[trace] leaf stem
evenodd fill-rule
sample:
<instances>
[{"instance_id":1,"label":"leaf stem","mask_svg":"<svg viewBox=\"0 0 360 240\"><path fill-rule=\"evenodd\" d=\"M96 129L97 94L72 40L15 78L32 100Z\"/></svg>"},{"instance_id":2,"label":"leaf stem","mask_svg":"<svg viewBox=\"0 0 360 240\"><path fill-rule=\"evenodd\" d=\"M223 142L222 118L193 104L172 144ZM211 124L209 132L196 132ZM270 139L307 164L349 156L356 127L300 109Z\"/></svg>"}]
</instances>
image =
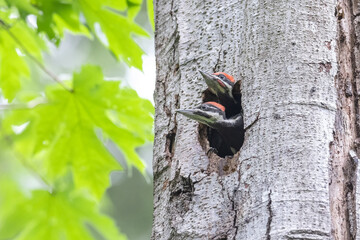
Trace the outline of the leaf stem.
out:
<instances>
[{"instance_id":1,"label":"leaf stem","mask_svg":"<svg viewBox=\"0 0 360 240\"><path fill-rule=\"evenodd\" d=\"M21 154L15 154L18 156L16 156L24 167L33 173L34 178L35 177L47 187L49 192L52 193L54 190L54 188L47 179L43 176L29 163L21 156L19 155Z\"/></svg>"},{"instance_id":2,"label":"leaf stem","mask_svg":"<svg viewBox=\"0 0 360 240\"><path fill-rule=\"evenodd\" d=\"M22 43L10 30L10 26L8 26L5 22L0 19L0 25L9 35L21 48L24 53L42 70L56 82L61 85L64 89L70 92L73 92L73 89L65 85L58 77L45 67L45 65L44 65L30 53Z\"/></svg>"},{"instance_id":3,"label":"leaf stem","mask_svg":"<svg viewBox=\"0 0 360 240\"><path fill-rule=\"evenodd\" d=\"M37 99L39 100L34 100L29 102L26 104L0 104L0 110L13 110L18 109L16 110L26 109L30 109L35 107L40 104L45 104L48 102L43 99Z\"/></svg>"},{"instance_id":4,"label":"leaf stem","mask_svg":"<svg viewBox=\"0 0 360 240\"><path fill-rule=\"evenodd\" d=\"M34 177L38 179L37 180L43 183L51 194L54 190L54 188L52 184L34 168L31 164L27 162L23 156L15 151L14 152L14 156L27 170L31 172ZM5 144L8 144L10 148L12 144L12 140L8 137L6 136L2 139L4 139Z\"/></svg>"}]
</instances>

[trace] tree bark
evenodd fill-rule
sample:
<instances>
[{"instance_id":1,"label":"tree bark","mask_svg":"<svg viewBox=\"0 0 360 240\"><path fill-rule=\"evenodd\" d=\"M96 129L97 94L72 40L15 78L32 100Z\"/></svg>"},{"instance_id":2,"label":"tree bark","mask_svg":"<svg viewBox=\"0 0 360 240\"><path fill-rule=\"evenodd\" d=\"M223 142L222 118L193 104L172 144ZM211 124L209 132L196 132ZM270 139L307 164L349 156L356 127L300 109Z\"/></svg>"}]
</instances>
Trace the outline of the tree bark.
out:
<instances>
[{"instance_id":1,"label":"tree bark","mask_svg":"<svg viewBox=\"0 0 360 240\"><path fill-rule=\"evenodd\" d=\"M359 65L360 67L358 36L360 29L358 24L360 3L355 0L334 1L292 0L269 1L247 0L204 1L184 0L173 1L157 0L155 4L156 26L155 34L157 66L154 160L154 218L152 239L338 239L360 239L358 230L360 205L356 199L356 189L360 183L356 178L359 129L358 118ZM209 72L225 71L241 81L242 105L244 112L245 126L252 126L246 131L244 144L239 152L232 157L220 158L210 151L205 129L196 122L176 114L174 110L197 107L203 100L206 85L197 70Z\"/></svg>"}]
</instances>

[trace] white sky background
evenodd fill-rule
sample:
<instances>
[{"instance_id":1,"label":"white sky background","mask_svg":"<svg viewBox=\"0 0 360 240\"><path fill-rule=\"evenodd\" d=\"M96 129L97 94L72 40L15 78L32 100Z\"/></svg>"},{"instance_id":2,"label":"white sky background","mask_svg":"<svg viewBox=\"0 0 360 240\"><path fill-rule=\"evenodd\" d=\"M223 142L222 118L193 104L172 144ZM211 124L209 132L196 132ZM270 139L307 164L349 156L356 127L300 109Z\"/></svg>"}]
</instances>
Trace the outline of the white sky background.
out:
<instances>
[{"instance_id":1,"label":"white sky background","mask_svg":"<svg viewBox=\"0 0 360 240\"><path fill-rule=\"evenodd\" d=\"M140 97L146 98L149 99L154 105L153 95L155 87L155 56L153 55L144 55L143 58L143 72L135 68L131 68L127 73L126 78L127 79L129 80L129 84L132 88L136 90Z\"/></svg>"},{"instance_id":2,"label":"white sky background","mask_svg":"<svg viewBox=\"0 0 360 240\"><path fill-rule=\"evenodd\" d=\"M129 82L130 86L135 89L138 93L140 97L146 98L150 100L154 105L153 95L155 87L156 69L155 59L154 46L154 38L148 39L144 39L144 38L137 41L142 48L146 54L142 56L143 62L143 72L137 69L132 67L127 72L126 78Z\"/></svg>"}]
</instances>

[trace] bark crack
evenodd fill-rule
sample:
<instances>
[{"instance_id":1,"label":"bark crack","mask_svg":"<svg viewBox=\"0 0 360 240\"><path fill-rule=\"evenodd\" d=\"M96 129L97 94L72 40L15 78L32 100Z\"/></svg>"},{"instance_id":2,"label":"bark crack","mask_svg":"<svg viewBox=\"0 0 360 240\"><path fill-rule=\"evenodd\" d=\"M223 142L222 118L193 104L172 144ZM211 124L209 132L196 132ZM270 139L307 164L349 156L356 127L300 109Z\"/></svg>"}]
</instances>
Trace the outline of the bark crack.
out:
<instances>
[{"instance_id":1,"label":"bark crack","mask_svg":"<svg viewBox=\"0 0 360 240\"><path fill-rule=\"evenodd\" d=\"M328 239L329 235L329 233L324 232L316 230L304 229L300 229L296 230L293 230L288 233L285 237L285 239L292 240L299 240L297 239L306 240L325 239Z\"/></svg>"},{"instance_id":2,"label":"bark crack","mask_svg":"<svg viewBox=\"0 0 360 240\"><path fill-rule=\"evenodd\" d=\"M221 54L223 50L224 40L224 36L222 31L220 31L221 38L219 39L221 39L220 48L218 53L218 57L215 65L213 68L213 72L217 72L218 71L217 69L221 61L220 58L221 60Z\"/></svg>"},{"instance_id":3,"label":"bark crack","mask_svg":"<svg viewBox=\"0 0 360 240\"><path fill-rule=\"evenodd\" d=\"M176 234L177 228L174 227L173 219L166 214L169 212L175 212L177 203L181 211L185 209L192 196L191 182L183 179L179 176L175 181L172 178L171 172L174 159L175 142L177 137L177 123L175 111L178 107L179 103L179 88L177 79L181 77L179 62L179 32L177 14L178 5L176 1L172 0L167 2L154 1L155 9L164 11L158 11L155 15L155 44L157 64L156 67L156 89L154 96L156 108L155 121L155 137L154 148L154 214L153 229L151 239L156 239L171 238L171 234ZM182 181L189 183L184 186L181 186ZM181 199L184 199L185 204L181 204ZM161 203L166 199L166 204Z\"/></svg>"},{"instance_id":4,"label":"bark crack","mask_svg":"<svg viewBox=\"0 0 360 240\"><path fill-rule=\"evenodd\" d=\"M272 190L270 188L268 195L268 202L267 206L268 214L268 218L266 230L266 240L271 240L270 231L271 233L271 225L273 216L272 205L271 207L272 203L271 194L272 194Z\"/></svg>"},{"instance_id":5,"label":"bark crack","mask_svg":"<svg viewBox=\"0 0 360 240\"><path fill-rule=\"evenodd\" d=\"M177 57L177 53L178 49L177 49L179 38L178 26L177 21L176 15L174 15L173 19L175 23L175 28L172 34L169 39L169 43L170 47L168 52L172 51L171 57L173 65L169 63L168 67L168 71L166 72L165 79L161 82L163 91L164 101L163 109L168 119L167 126L169 128L171 127L171 123L174 123L174 126L168 132L166 135L166 144L165 148L166 154L166 160L170 163L172 160L174 153L174 144L176 137L177 127L177 123L175 115L172 110L173 108L177 109L179 106L179 94L175 94L170 96L175 98L169 100L174 100L174 104L170 105L173 101L167 101L169 96L167 93L169 88L168 83L173 82L168 79L171 77L180 77L179 72L179 65ZM171 8L170 15L173 16L173 13L178 9L174 9L174 1L171 1ZM167 102L170 102L169 107Z\"/></svg>"},{"instance_id":6,"label":"bark crack","mask_svg":"<svg viewBox=\"0 0 360 240\"><path fill-rule=\"evenodd\" d=\"M188 177L181 176L180 171L181 173L180 168L176 173L175 177L174 178L170 183L170 198L169 200L170 206L169 210L170 214L178 215L179 216L183 216L189 211L190 205L193 200L195 189L194 183L191 178L191 175L187 176Z\"/></svg>"},{"instance_id":7,"label":"bark crack","mask_svg":"<svg viewBox=\"0 0 360 240\"><path fill-rule=\"evenodd\" d=\"M336 111L336 108L330 105L323 102L317 101L313 101L303 102L301 101L293 102L287 101L289 102L284 102L279 104L278 106L296 105L303 106L316 107L324 109L331 111Z\"/></svg>"},{"instance_id":8,"label":"bark crack","mask_svg":"<svg viewBox=\"0 0 360 240\"><path fill-rule=\"evenodd\" d=\"M184 62L180 63L180 66L184 66L188 64L188 63L192 63L198 60L211 55L214 54L214 51L210 51L212 52L208 52L197 56L189 59L186 59Z\"/></svg>"},{"instance_id":9,"label":"bark crack","mask_svg":"<svg viewBox=\"0 0 360 240\"><path fill-rule=\"evenodd\" d=\"M352 149L356 148L355 140L360 136L360 130L358 122L359 110L358 88L359 84L358 73L356 64L360 59L355 53L357 50L357 38L355 29L358 25L355 21L356 15L353 8L352 0L339 0L337 6L338 34L337 38L338 52L337 61L339 64L338 72L336 78L336 85L338 93L338 98L334 134L334 140L330 145L331 160L330 179L330 203L332 218L332 237L335 239L355 239L357 230L356 217L356 165L349 154Z\"/></svg>"},{"instance_id":10,"label":"bark crack","mask_svg":"<svg viewBox=\"0 0 360 240\"><path fill-rule=\"evenodd\" d=\"M233 197L230 200L232 204L232 211L234 211L234 214L233 227L235 230L234 237L233 235L233 240L235 240L238 232L238 228L239 228L237 225L237 214L238 214L236 197L237 193L237 189L234 189L233 193ZM239 173L240 175L240 170Z\"/></svg>"}]
</instances>

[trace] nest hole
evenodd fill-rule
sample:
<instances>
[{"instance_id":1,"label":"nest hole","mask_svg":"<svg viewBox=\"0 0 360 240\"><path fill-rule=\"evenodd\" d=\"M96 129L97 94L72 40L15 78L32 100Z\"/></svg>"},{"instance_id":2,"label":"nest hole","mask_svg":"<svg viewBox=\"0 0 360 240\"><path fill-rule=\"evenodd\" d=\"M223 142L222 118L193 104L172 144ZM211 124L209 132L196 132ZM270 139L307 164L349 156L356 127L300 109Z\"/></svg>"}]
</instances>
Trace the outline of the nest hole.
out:
<instances>
[{"instance_id":1,"label":"nest hole","mask_svg":"<svg viewBox=\"0 0 360 240\"><path fill-rule=\"evenodd\" d=\"M238 153L242 145L242 142L238 149L235 149L237 153L234 153L230 146L224 142L221 136L216 130L209 127L203 124L199 124L199 141L202 147L207 154L207 155L214 153L219 157L223 158L227 157L231 157ZM241 102L240 81L239 81L234 85L232 94L237 103L238 103L236 107L232 109L226 109L227 118L231 118L234 117L242 112ZM207 89L203 93L202 98L204 103L205 102L211 101L220 102L217 96Z\"/></svg>"},{"instance_id":2,"label":"nest hole","mask_svg":"<svg viewBox=\"0 0 360 240\"><path fill-rule=\"evenodd\" d=\"M209 164L207 170L208 173L214 172L218 173L220 177L221 176L227 175L237 171L239 163L238 159L240 152L239 150L236 154L231 153L229 154L225 154L224 153L222 157L217 150L211 147L207 137L208 128L206 125L200 124L199 127L199 141L201 145L209 159Z\"/></svg>"}]
</instances>

